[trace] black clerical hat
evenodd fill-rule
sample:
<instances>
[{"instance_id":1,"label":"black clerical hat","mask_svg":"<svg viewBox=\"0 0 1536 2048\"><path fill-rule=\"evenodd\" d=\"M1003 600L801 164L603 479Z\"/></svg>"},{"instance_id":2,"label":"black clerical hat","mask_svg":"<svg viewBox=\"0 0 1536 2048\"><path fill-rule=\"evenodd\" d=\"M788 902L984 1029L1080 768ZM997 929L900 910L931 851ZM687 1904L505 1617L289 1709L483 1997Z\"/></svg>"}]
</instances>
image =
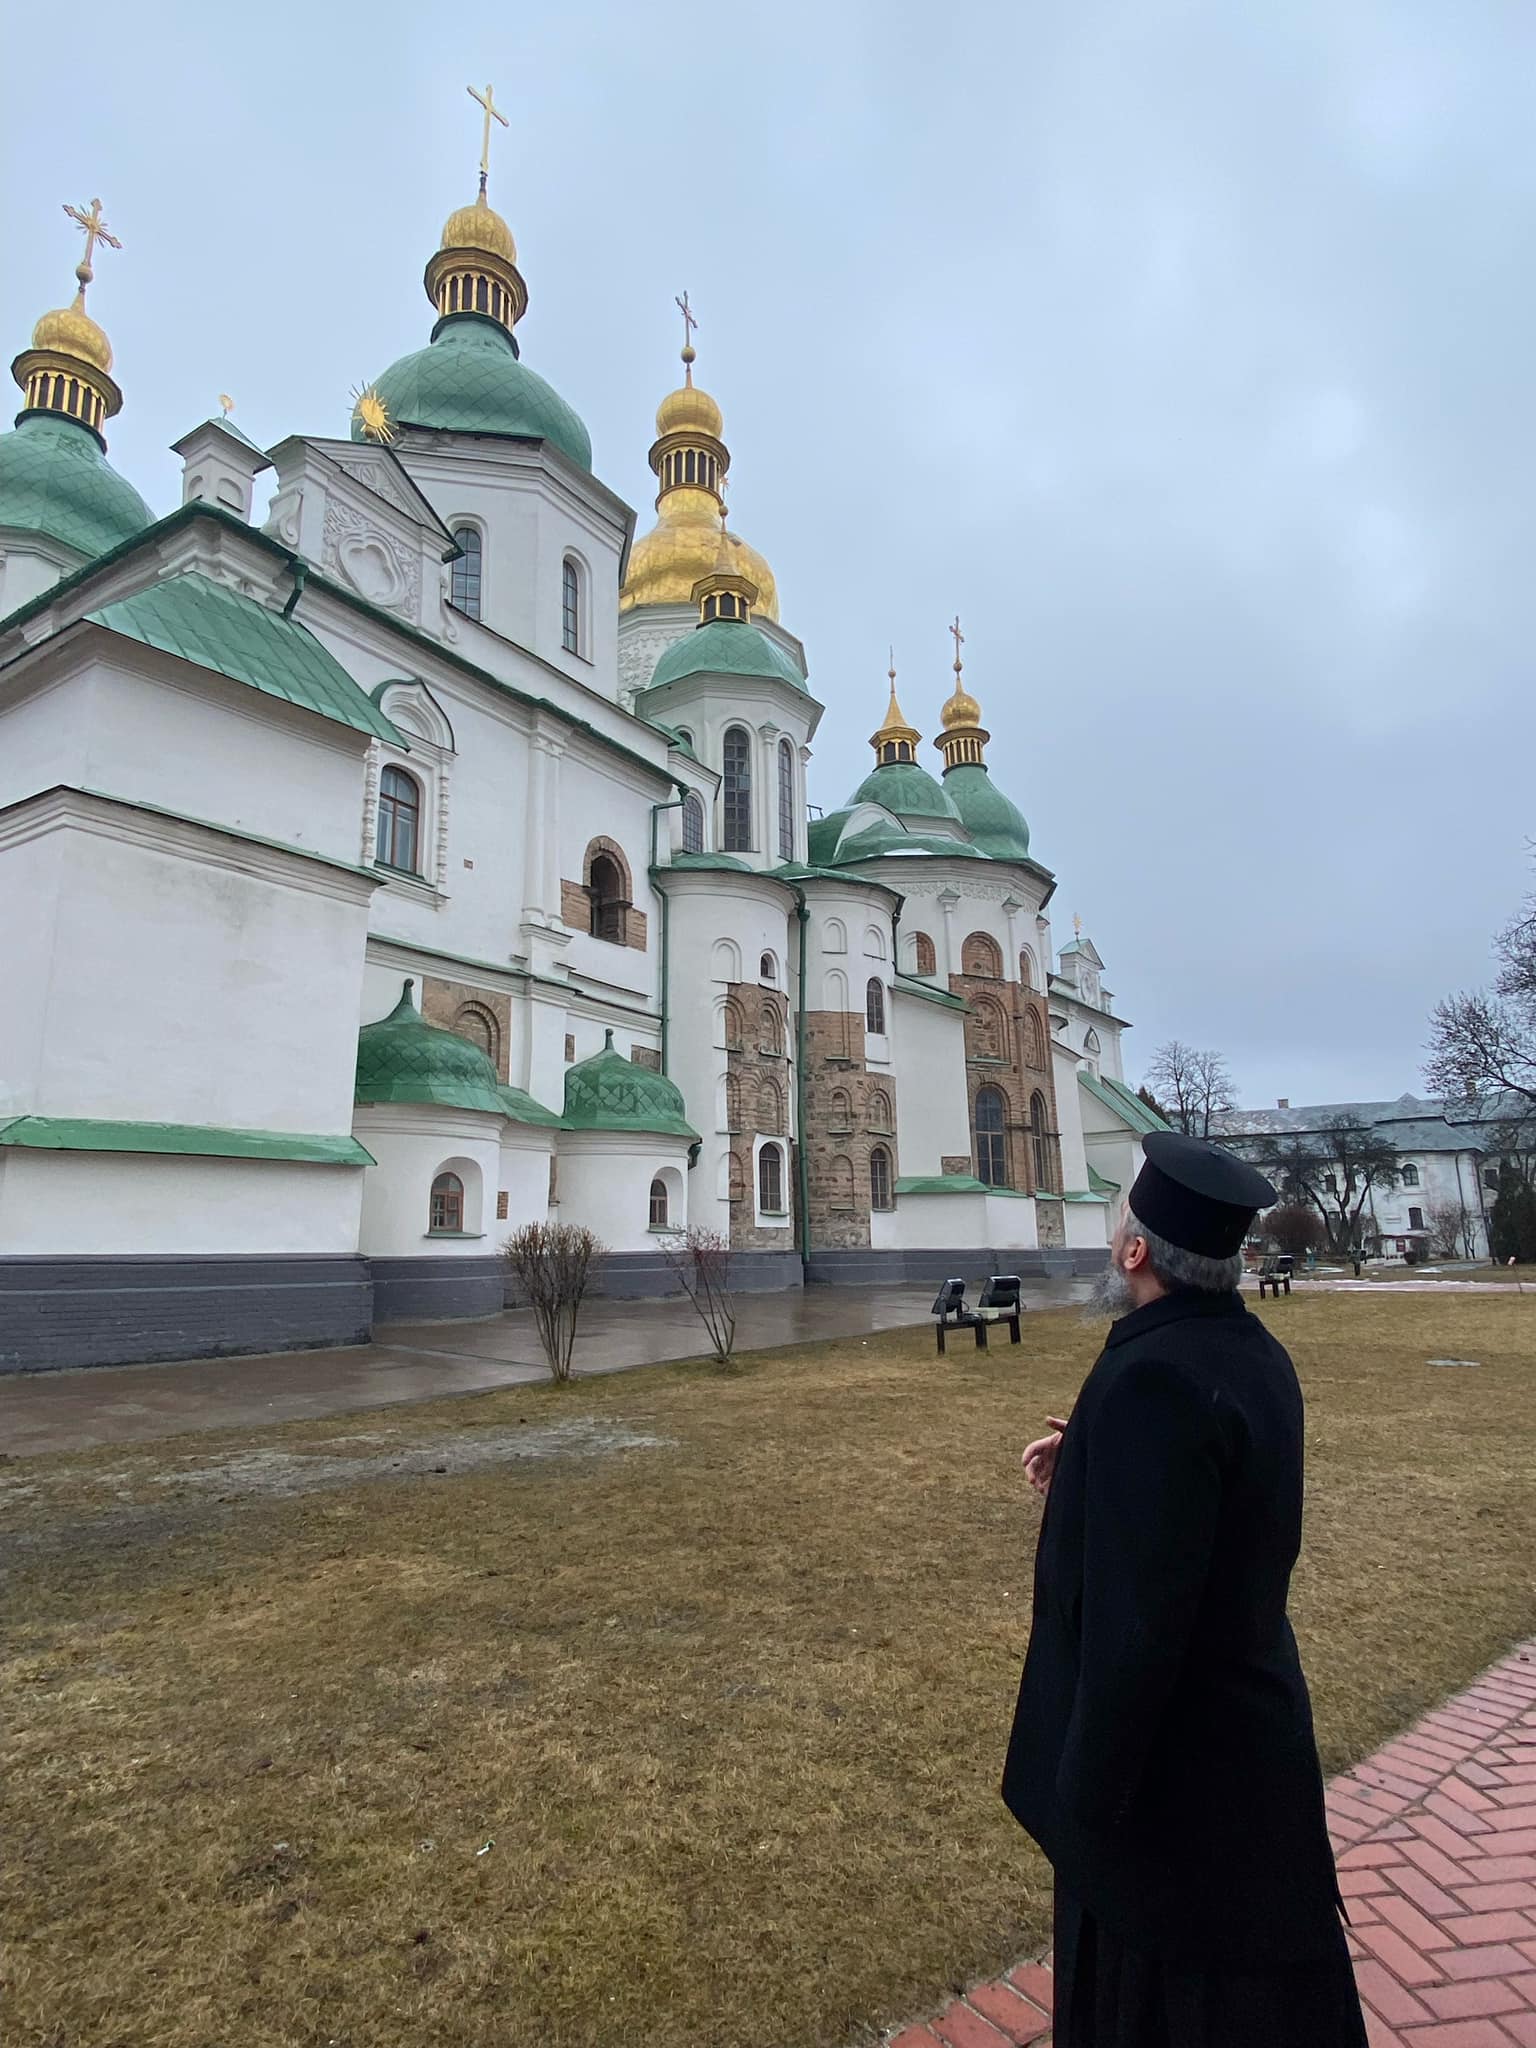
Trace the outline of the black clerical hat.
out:
<instances>
[{"instance_id":1,"label":"black clerical hat","mask_svg":"<svg viewBox=\"0 0 1536 2048\"><path fill-rule=\"evenodd\" d=\"M1188 1251L1216 1258L1228 1257L1240 1249L1256 1212L1277 1202L1277 1191L1259 1171L1222 1147L1176 1133L1159 1131L1143 1139L1144 1163L1128 1198L1134 1217L1156 1235Z\"/></svg>"}]
</instances>

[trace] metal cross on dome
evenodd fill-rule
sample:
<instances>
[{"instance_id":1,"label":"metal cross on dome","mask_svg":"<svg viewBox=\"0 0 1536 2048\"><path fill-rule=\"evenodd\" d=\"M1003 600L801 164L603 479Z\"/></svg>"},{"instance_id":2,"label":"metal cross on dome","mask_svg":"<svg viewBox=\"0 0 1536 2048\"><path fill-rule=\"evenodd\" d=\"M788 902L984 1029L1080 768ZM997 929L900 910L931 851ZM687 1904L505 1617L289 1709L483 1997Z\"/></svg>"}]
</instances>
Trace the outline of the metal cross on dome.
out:
<instances>
[{"instance_id":1,"label":"metal cross on dome","mask_svg":"<svg viewBox=\"0 0 1536 2048\"><path fill-rule=\"evenodd\" d=\"M965 636L962 631L958 614L949 630L955 642L955 660L953 666L955 674L959 676L963 667L961 651Z\"/></svg>"},{"instance_id":2,"label":"metal cross on dome","mask_svg":"<svg viewBox=\"0 0 1536 2048\"><path fill-rule=\"evenodd\" d=\"M493 87L488 83L483 93L471 85L466 88L467 92L482 107L484 115L482 145L480 164L480 190L483 196L486 190L488 175L492 120L509 127L508 117L495 106Z\"/></svg>"},{"instance_id":3,"label":"metal cross on dome","mask_svg":"<svg viewBox=\"0 0 1536 2048\"><path fill-rule=\"evenodd\" d=\"M63 209L77 224L86 235L86 251L77 272L82 286L90 281L93 275L93 258L98 241L114 249L122 249L121 241L109 231L102 216L100 197L92 199L88 213L65 202Z\"/></svg>"}]
</instances>

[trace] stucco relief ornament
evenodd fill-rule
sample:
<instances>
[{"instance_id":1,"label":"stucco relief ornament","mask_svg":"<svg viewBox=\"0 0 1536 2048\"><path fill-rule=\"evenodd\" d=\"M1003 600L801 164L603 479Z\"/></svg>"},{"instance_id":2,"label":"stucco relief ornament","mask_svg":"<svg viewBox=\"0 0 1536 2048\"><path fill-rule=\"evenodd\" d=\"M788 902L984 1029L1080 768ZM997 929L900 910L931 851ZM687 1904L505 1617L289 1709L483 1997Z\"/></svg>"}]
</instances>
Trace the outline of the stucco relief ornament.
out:
<instances>
[{"instance_id":1,"label":"stucco relief ornament","mask_svg":"<svg viewBox=\"0 0 1536 2048\"><path fill-rule=\"evenodd\" d=\"M395 610L414 621L419 613L419 559L393 536L373 526L362 511L331 498L326 503L322 537L322 555L325 565L338 571L365 599L386 609Z\"/></svg>"}]
</instances>

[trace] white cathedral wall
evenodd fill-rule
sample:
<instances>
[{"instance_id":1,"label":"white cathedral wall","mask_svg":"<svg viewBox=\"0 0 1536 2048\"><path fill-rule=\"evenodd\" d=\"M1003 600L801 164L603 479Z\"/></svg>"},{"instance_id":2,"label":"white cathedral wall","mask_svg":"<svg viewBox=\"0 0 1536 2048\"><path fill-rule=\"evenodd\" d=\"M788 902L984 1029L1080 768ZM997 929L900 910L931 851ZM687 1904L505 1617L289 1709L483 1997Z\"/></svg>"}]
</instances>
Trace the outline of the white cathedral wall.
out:
<instances>
[{"instance_id":1,"label":"white cathedral wall","mask_svg":"<svg viewBox=\"0 0 1536 2048\"><path fill-rule=\"evenodd\" d=\"M972 1156L962 1014L923 1000L898 994L895 1001L898 1047L896 1099L899 1174L916 1176L940 1174L944 1156Z\"/></svg>"},{"instance_id":2,"label":"white cathedral wall","mask_svg":"<svg viewBox=\"0 0 1536 2048\"><path fill-rule=\"evenodd\" d=\"M989 1244L988 1198L977 1192L939 1195L900 1195L894 1211L871 1214L871 1244L878 1249L901 1247L916 1249L972 1249Z\"/></svg>"},{"instance_id":3,"label":"white cathedral wall","mask_svg":"<svg viewBox=\"0 0 1536 2048\"><path fill-rule=\"evenodd\" d=\"M669 1186L669 1229L685 1230L691 1221L692 1187L699 1169L687 1169L688 1141L641 1133L578 1131L561 1133L559 1141L558 1214L560 1222L582 1225L592 1230L610 1253L630 1253L655 1250L659 1234L649 1227L650 1181L660 1175Z\"/></svg>"},{"instance_id":4,"label":"white cathedral wall","mask_svg":"<svg viewBox=\"0 0 1536 2048\"><path fill-rule=\"evenodd\" d=\"M357 1250L363 1169L282 1161L175 1156L39 1151L7 1148L0 1152L0 1244L6 1256L347 1254Z\"/></svg>"},{"instance_id":5,"label":"white cathedral wall","mask_svg":"<svg viewBox=\"0 0 1536 2048\"><path fill-rule=\"evenodd\" d=\"M450 1109L436 1105L359 1105L354 1116L353 1133L377 1161L364 1175L359 1248L368 1256L413 1257L482 1257L496 1248L496 1196L500 1182L502 1119L490 1114ZM431 1185L438 1173L456 1172L464 1187L464 1233L461 1237L429 1234Z\"/></svg>"},{"instance_id":6,"label":"white cathedral wall","mask_svg":"<svg viewBox=\"0 0 1536 2048\"><path fill-rule=\"evenodd\" d=\"M1001 1251L1037 1249L1038 1245L1038 1216L1034 1199L998 1194L985 1197L988 1235L984 1242Z\"/></svg>"},{"instance_id":7,"label":"white cathedral wall","mask_svg":"<svg viewBox=\"0 0 1536 2048\"><path fill-rule=\"evenodd\" d=\"M1055 1041L1053 1045L1053 1078L1057 1109L1058 1133L1062 1175L1062 1193L1087 1191L1087 1163L1081 1107L1082 1092L1077 1079L1081 1061L1071 1048Z\"/></svg>"},{"instance_id":8,"label":"white cathedral wall","mask_svg":"<svg viewBox=\"0 0 1536 2048\"><path fill-rule=\"evenodd\" d=\"M1063 1205L1067 1246L1075 1248L1104 1249L1113 1235L1113 1209L1111 1205L1097 1202L1068 1202Z\"/></svg>"},{"instance_id":9,"label":"white cathedral wall","mask_svg":"<svg viewBox=\"0 0 1536 2048\"><path fill-rule=\"evenodd\" d=\"M356 865L367 736L266 696L246 686L143 650L121 659L91 658L50 687L9 706L0 725L0 805L62 782L305 848Z\"/></svg>"},{"instance_id":10,"label":"white cathedral wall","mask_svg":"<svg viewBox=\"0 0 1536 2048\"><path fill-rule=\"evenodd\" d=\"M12 877L25 877L34 925L22 949L33 965L25 986L8 973L0 1017L0 1059L20 1106L41 1115L335 1134L350 1130L367 884L340 878L355 894L332 893L324 870L313 882L294 858L273 852L267 873L242 871L256 853L197 827L112 816L100 829L60 823L29 849L0 851L0 898L13 904Z\"/></svg>"}]
</instances>

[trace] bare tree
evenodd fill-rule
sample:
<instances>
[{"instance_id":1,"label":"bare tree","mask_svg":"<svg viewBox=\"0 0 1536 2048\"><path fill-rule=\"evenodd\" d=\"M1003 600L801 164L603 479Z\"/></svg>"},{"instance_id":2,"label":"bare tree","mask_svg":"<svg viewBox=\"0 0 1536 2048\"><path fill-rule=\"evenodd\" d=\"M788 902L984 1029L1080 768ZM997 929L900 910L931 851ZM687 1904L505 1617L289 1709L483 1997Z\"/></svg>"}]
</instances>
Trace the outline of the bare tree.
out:
<instances>
[{"instance_id":1,"label":"bare tree","mask_svg":"<svg viewBox=\"0 0 1536 2048\"><path fill-rule=\"evenodd\" d=\"M1322 1218L1331 1250L1342 1254L1361 1242L1364 1212L1373 1189L1395 1187L1400 1175L1398 1150L1373 1126L1347 1112L1329 1117L1318 1131L1244 1140L1238 1147L1275 1180L1286 1201L1308 1203Z\"/></svg>"},{"instance_id":2,"label":"bare tree","mask_svg":"<svg viewBox=\"0 0 1536 2048\"><path fill-rule=\"evenodd\" d=\"M1299 1258L1308 1252L1320 1249L1327 1241L1327 1233L1322 1219L1312 1207L1304 1204L1283 1204L1268 1210L1262 1218L1259 1226L1280 1252Z\"/></svg>"},{"instance_id":3,"label":"bare tree","mask_svg":"<svg viewBox=\"0 0 1536 2048\"><path fill-rule=\"evenodd\" d=\"M580 1306L593 1272L606 1250L592 1232L581 1226L530 1221L506 1239L501 1250L533 1312L539 1336L554 1382L568 1382Z\"/></svg>"},{"instance_id":4,"label":"bare tree","mask_svg":"<svg viewBox=\"0 0 1536 2048\"><path fill-rule=\"evenodd\" d=\"M722 1365L729 1361L734 1343L736 1316L730 1281L730 1249L728 1240L715 1230L693 1228L661 1239L661 1248L668 1265L692 1303L710 1338L714 1359Z\"/></svg>"},{"instance_id":5,"label":"bare tree","mask_svg":"<svg viewBox=\"0 0 1536 2048\"><path fill-rule=\"evenodd\" d=\"M1465 1255L1468 1219L1464 1208L1456 1202L1443 1202L1430 1205L1425 1213L1429 1234L1429 1250L1432 1256L1442 1258L1459 1258Z\"/></svg>"},{"instance_id":6,"label":"bare tree","mask_svg":"<svg viewBox=\"0 0 1536 2048\"><path fill-rule=\"evenodd\" d=\"M1498 1149L1514 1154L1536 1152L1536 897L1528 896L1518 915L1495 939L1494 950L1499 966L1491 989L1450 996L1437 1005L1431 1017L1429 1051L1424 1072L1429 1086L1452 1106L1461 1104L1498 1125Z\"/></svg>"},{"instance_id":7,"label":"bare tree","mask_svg":"<svg viewBox=\"0 0 1536 2048\"><path fill-rule=\"evenodd\" d=\"M1212 1049L1197 1049L1174 1039L1157 1048L1148 1067L1143 1091L1152 1095L1166 1119L1188 1135L1209 1139L1214 1117L1235 1107L1235 1088L1222 1054Z\"/></svg>"}]
</instances>

